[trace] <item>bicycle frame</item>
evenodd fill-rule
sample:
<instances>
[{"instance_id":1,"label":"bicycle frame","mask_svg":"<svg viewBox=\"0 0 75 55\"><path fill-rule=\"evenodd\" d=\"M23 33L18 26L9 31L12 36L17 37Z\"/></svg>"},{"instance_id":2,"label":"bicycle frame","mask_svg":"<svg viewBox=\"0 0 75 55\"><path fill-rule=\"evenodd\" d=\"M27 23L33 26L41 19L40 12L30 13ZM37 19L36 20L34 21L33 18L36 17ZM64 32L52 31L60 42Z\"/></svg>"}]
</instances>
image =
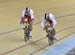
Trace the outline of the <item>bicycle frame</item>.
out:
<instances>
[{"instance_id":1,"label":"bicycle frame","mask_svg":"<svg viewBox=\"0 0 75 55\"><path fill-rule=\"evenodd\" d=\"M53 35L52 30L53 32L53 27L49 26L47 26L47 27L48 39L49 45L53 44Z\"/></svg>"}]
</instances>

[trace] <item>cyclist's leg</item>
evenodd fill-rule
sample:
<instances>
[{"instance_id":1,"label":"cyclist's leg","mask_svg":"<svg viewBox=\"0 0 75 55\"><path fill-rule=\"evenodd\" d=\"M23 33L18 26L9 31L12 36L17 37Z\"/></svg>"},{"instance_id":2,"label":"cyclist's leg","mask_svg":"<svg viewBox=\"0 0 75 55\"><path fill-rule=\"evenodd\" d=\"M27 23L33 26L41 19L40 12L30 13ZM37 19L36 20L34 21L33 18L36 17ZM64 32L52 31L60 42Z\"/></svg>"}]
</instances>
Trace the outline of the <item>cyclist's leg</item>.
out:
<instances>
[{"instance_id":1,"label":"cyclist's leg","mask_svg":"<svg viewBox=\"0 0 75 55\"><path fill-rule=\"evenodd\" d=\"M46 37L48 37L48 33L47 26L44 27L44 28L46 32Z\"/></svg>"},{"instance_id":2,"label":"cyclist's leg","mask_svg":"<svg viewBox=\"0 0 75 55\"><path fill-rule=\"evenodd\" d=\"M29 27L29 36L32 37L32 24L30 24Z\"/></svg>"},{"instance_id":3,"label":"cyclist's leg","mask_svg":"<svg viewBox=\"0 0 75 55\"><path fill-rule=\"evenodd\" d=\"M48 22L47 22L45 24L45 29L47 34L46 37L48 37L48 29L47 29L49 25L50 27L50 23Z\"/></svg>"},{"instance_id":4,"label":"cyclist's leg","mask_svg":"<svg viewBox=\"0 0 75 55\"><path fill-rule=\"evenodd\" d=\"M30 25L29 26L29 36L32 37L32 19L30 18L28 18L28 21Z\"/></svg>"},{"instance_id":5,"label":"cyclist's leg","mask_svg":"<svg viewBox=\"0 0 75 55\"><path fill-rule=\"evenodd\" d=\"M52 36L53 34L53 39L56 40L55 33L56 35L56 32L54 28L53 27Z\"/></svg>"}]
</instances>

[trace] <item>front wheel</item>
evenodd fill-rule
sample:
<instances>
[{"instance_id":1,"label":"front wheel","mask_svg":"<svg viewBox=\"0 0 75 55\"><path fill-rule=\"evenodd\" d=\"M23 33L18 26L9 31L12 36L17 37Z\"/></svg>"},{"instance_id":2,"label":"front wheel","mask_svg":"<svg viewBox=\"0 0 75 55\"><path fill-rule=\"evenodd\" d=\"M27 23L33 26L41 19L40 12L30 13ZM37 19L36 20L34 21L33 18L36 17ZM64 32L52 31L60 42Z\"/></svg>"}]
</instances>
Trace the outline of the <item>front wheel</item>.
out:
<instances>
[{"instance_id":1,"label":"front wheel","mask_svg":"<svg viewBox=\"0 0 75 55\"><path fill-rule=\"evenodd\" d=\"M27 35L24 29L24 39L26 43L27 41Z\"/></svg>"},{"instance_id":2,"label":"front wheel","mask_svg":"<svg viewBox=\"0 0 75 55\"><path fill-rule=\"evenodd\" d=\"M26 27L25 26L24 33L24 39L26 43L27 41L28 39L29 41L29 33L30 33L28 28Z\"/></svg>"},{"instance_id":3,"label":"front wheel","mask_svg":"<svg viewBox=\"0 0 75 55\"><path fill-rule=\"evenodd\" d=\"M52 31L49 31L48 34L48 39L49 45L52 45L53 43L53 38Z\"/></svg>"}]
</instances>

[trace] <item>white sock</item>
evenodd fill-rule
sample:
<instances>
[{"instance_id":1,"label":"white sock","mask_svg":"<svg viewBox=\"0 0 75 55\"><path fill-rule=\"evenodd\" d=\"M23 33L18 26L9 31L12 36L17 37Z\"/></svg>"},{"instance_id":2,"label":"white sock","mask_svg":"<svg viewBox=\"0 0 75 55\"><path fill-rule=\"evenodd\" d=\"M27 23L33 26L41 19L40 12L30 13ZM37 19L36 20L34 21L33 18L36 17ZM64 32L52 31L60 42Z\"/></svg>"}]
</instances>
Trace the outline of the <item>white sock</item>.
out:
<instances>
[{"instance_id":1,"label":"white sock","mask_svg":"<svg viewBox=\"0 0 75 55\"><path fill-rule=\"evenodd\" d=\"M29 36L32 36L32 32L31 30Z\"/></svg>"}]
</instances>

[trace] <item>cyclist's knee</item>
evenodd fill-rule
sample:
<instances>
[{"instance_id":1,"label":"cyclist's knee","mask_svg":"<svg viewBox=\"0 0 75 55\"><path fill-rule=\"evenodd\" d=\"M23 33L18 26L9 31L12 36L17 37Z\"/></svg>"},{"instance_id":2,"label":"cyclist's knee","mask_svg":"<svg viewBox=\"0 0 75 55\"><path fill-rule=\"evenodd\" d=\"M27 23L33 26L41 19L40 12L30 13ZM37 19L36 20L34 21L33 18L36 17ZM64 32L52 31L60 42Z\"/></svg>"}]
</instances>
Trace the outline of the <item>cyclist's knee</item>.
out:
<instances>
[{"instance_id":1,"label":"cyclist's knee","mask_svg":"<svg viewBox=\"0 0 75 55\"><path fill-rule=\"evenodd\" d=\"M29 27L30 31L32 31L32 24L30 24Z\"/></svg>"}]
</instances>

